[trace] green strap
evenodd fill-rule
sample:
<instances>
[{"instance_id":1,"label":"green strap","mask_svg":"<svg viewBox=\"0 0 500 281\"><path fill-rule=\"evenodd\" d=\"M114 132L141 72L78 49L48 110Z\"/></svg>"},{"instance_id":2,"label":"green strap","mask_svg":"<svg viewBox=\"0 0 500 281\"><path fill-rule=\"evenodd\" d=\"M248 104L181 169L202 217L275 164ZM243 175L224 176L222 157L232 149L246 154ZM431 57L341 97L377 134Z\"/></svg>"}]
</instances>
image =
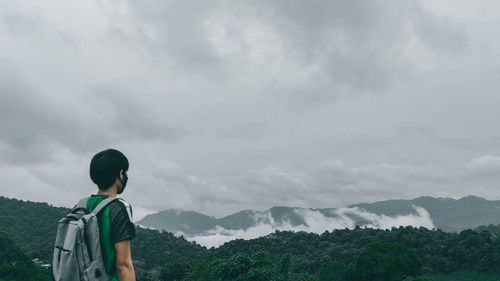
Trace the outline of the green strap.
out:
<instances>
[{"instance_id":1,"label":"green strap","mask_svg":"<svg viewBox=\"0 0 500 281\"><path fill-rule=\"evenodd\" d=\"M101 201L92 211L95 215L98 215L101 211L104 208L110 203L119 198L115 197L110 197Z\"/></svg>"},{"instance_id":2,"label":"green strap","mask_svg":"<svg viewBox=\"0 0 500 281\"><path fill-rule=\"evenodd\" d=\"M97 216L99 224L100 230L100 237L102 254L106 272L113 275L112 281L118 281L116 269L115 265L116 257L116 251L114 245L111 241L111 228L109 218L109 208L106 208L108 203L118 198L112 197L107 198L103 196L94 196L90 197L87 203L88 210L93 212L97 211L99 212ZM106 203L106 199L108 202Z\"/></svg>"}]
</instances>

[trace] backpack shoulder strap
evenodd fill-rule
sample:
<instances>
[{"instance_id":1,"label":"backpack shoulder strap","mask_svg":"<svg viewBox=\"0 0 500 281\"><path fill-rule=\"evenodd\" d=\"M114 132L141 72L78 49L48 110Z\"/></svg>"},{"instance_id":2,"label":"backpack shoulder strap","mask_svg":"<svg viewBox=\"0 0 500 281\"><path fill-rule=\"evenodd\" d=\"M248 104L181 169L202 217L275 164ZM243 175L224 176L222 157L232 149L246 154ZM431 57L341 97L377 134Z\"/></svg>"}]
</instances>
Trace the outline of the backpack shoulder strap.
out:
<instances>
[{"instance_id":1,"label":"backpack shoulder strap","mask_svg":"<svg viewBox=\"0 0 500 281\"><path fill-rule=\"evenodd\" d=\"M126 210L130 221L132 222L133 220L133 216L132 209L131 205L122 198L119 198L120 202L122 202L125 207Z\"/></svg>"},{"instance_id":2,"label":"backpack shoulder strap","mask_svg":"<svg viewBox=\"0 0 500 281\"><path fill-rule=\"evenodd\" d=\"M120 199L116 197L108 197L99 203L92 211L92 213L94 213L96 215L110 203L113 201Z\"/></svg>"},{"instance_id":3,"label":"backpack shoulder strap","mask_svg":"<svg viewBox=\"0 0 500 281\"><path fill-rule=\"evenodd\" d=\"M74 209L79 208L83 208L87 209L87 204L90 197L84 197L86 198L82 198L73 208Z\"/></svg>"}]
</instances>

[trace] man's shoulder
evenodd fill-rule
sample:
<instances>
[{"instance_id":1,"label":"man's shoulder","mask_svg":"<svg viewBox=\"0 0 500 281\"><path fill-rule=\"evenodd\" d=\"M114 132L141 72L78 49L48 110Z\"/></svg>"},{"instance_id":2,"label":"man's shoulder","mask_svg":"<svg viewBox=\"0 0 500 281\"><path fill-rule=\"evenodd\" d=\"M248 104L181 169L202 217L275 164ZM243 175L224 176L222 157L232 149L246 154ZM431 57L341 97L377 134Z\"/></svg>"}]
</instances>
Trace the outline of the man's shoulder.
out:
<instances>
[{"instance_id":1,"label":"man's shoulder","mask_svg":"<svg viewBox=\"0 0 500 281\"><path fill-rule=\"evenodd\" d=\"M132 208L130 204L122 198L118 198L118 199L113 201L108 205L110 214L112 217L116 216L120 214L127 214L130 221L132 222Z\"/></svg>"}]
</instances>

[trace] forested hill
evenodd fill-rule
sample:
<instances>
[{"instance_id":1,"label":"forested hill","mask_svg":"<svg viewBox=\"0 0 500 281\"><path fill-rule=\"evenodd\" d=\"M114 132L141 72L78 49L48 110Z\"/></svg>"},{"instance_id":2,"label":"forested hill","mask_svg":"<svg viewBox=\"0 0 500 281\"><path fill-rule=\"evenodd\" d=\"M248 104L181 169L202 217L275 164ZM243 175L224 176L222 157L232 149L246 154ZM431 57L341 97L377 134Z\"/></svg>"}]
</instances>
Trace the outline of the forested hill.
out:
<instances>
[{"instance_id":1,"label":"forested hill","mask_svg":"<svg viewBox=\"0 0 500 281\"><path fill-rule=\"evenodd\" d=\"M355 204L343 209L327 208L315 209L311 208L273 207L265 211L245 210L220 218L216 218L192 211L171 209L148 215L138 222L138 224L157 229L161 229L175 233L180 232L189 237L204 236L216 229L221 227L225 230L246 230L253 227L266 225L269 229L279 229L284 225L288 225L292 228L308 229L310 223L316 223L319 218L323 225L333 224L338 228L351 227L355 225L377 227L384 216L386 222L392 219L396 222L397 218L408 217L404 220L410 221L429 228L435 227L448 232L459 232L466 229L474 228L481 225L500 224L500 200L488 200L474 196L468 196L458 199L422 196L411 200L389 200L370 203ZM424 212L419 213L423 207Z\"/></svg>"},{"instance_id":2,"label":"forested hill","mask_svg":"<svg viewBox=\"0 0 500 281\"><path fill-rule=\"evenodd\" d=\"M42 258L47 262L51 261L51 258L55 236L57 223L61 218L69 213L70 209L61 207L55 207L46 203L42 203L12 199L0 196L0 231L6 232L22 249L29 256Z\"/></svg>"},{"instance_id":3,"label":"forested hill","mask_svg":"<svg viewBox=\"0 0 500 281\"><path fill-rule=\"evenodd\" d=\"M35 202L12 199L0 196L0 232L5 232L22 250L26 254L32 258L38 258L47 263L52 263L53 244L55 239L57 223L60 219L69 213L71 209L60 207L55 207L46 203ZM147 270L171 262L198 262L206 257L206 248L186 240L182 237L176 237L172 234L167 232L160 232L136 227L136 239L132 240L131 244L132 252L136 266L139 271Z\"/></svg>"},{"instance_id":4,"label":"forested hill","mask_svg":"<svg viewBox=\"0 0 500 281\"><path fill-rule=\"evenodd\" d=\"M208 249L166 232L137 228L137 237L131 242L134 264L141 281L150 276L154 280L373 280L370 274L382 267L388 267L387 272L397 273L399 277L427 273L453 272L459 270L471 270L479 272L500 272L500 226L482 227L479 231L467 230L460 233L449 233L438 230L430 230L423 228L403 227L386 230L362 228L326 231L322 234L300 232L280 231L252 240L234 240L219 247ZM38 257L47 262L51 261L52 249L57 221L70 210L63 208L57 208L44 203L36 203L0 197L0 232L6 232L21 249L32 258ZM381 264L376 263L382 255L386 263ZM397 264L403 260L407 265ZM264 276L275 276L269 279ZM336 279L330 279L334 274Z\"/></svg>"},{"instance_id":5,"label":"forested hill","mask_svg":"<svg viewBox=\"0 0 500 281\"><path fill-rule=\"evenodd\" d=\"M37 265L17 247L13 241L4 233L0 232L0 280L11 281L48 281L53 280L50 268L45 268Z\"/></svg>"}]
</instances>

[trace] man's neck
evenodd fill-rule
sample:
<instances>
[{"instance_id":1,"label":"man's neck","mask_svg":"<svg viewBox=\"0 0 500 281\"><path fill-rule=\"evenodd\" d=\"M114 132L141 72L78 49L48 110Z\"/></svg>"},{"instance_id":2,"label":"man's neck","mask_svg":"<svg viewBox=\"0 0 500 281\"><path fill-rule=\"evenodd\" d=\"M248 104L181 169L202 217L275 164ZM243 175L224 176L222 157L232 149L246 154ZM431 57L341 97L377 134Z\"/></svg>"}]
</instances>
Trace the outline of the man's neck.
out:
<instances>
[{"instance_id":1,"label":"man's neck","mask_svg":"<svg viewBox=\"0 0 500 281\"><path fill-rule=\"evenodd\" d=\"M105 190L100 190L96 193L99 195L108 195L112 197L116 197L117 193L117 187L118 186L114 185L109 188Z\"/></svg>"}]
</instances>

